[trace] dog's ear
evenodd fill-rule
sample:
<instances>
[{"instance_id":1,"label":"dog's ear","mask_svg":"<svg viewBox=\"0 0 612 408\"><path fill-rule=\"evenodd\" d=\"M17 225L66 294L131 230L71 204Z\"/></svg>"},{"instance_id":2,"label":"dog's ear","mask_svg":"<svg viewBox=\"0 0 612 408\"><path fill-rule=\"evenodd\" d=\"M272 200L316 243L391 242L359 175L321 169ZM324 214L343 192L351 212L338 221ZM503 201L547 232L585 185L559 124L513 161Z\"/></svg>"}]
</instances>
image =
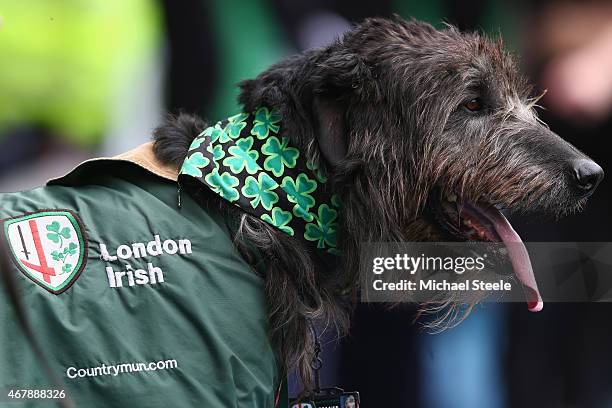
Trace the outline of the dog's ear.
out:
<instances>
[{"instance_id":1,"label":"dog's ear","mask_svg":"<svg viewBox=\"0 0 612 408\"><path fill-rule=\"evenodd\" d=\"M348 142L347 137L350 130L347 125L347 108L351 103L370 96L375 93L371 70L364 62L360 56L354 53L335 50L331 52L327 49L326 54L316 66L315 71L311 78L313 89L313 111L316 121L317 140L322 154L328 163L335 167L346 155Z\"/></svg>"},{"instance_id":2,"label":"dog's ear","mask_svg":"<svg viewBox=\"0 0 612 408\"><path fill-rule=\"evenodd\" d=\"M317 121L317 140L321 154L328 163L335 167L347 155L347 147L345 119L345 112L340 103L323 96L314 96L313 108Z\"/></svg>"}]
</instances>

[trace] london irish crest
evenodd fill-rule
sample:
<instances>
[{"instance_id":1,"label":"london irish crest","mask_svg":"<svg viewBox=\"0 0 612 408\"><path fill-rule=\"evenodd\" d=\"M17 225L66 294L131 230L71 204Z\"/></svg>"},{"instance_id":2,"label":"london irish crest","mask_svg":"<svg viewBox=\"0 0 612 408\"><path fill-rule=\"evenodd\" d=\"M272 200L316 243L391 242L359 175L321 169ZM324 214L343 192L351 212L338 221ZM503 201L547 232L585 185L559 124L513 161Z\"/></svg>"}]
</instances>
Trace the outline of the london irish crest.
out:
<instances>
[{"instance_id":1,"label":"london irish crest","mask_svg":"<svg viewBox=\"0 0 612 408\"><path fill-rule=\"evenodd\" d=\"M68 210L44 210L4 221L4 230L14 262L21 271L29 278L52 293L58 294L68 289L77 278L85 265L87 248L82 225L76 214Z\"/></svg>"}]
</instances>

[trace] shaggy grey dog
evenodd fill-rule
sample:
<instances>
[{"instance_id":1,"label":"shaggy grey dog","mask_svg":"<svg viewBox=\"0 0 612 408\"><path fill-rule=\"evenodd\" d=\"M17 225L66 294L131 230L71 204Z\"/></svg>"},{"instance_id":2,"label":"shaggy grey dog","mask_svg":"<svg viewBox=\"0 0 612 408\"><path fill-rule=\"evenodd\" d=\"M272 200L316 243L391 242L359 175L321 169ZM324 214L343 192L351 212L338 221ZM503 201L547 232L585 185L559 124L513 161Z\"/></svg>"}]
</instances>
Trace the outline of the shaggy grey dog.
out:
<instances>
[{"instance_id":1,"label":"shaggy grey dog","mask_svg":"<svg viewBox=\"0 0 612 408\"><path fill-rule=\"evenodd\" d=\"M308 331L310 321L334 326L340 334L346 334L357 291L360 248L363 242L392 241L511 241L518 238L498 209L502 207L516 213L539 212L560 216L580 209L603 177L602 168L539 122L534 109L536 101L511 56L503 50L501 41L491 41L478 34L464 34L450 26L440 31L425 23L396 19L367 19L331 45L291 57L269 68L255 79L242 82L240 101L247 113L259 106L277 107L283 115L282 133L324 171L343 200L338 244L343 256L330 260L309 250L305 242L287 235L215 196L200 192L200 199L221 207L236 219L235 242L247 260L251 260L247 244L255 245L269 260L265 276L271 337L286 368L298 368L307 387L310 383L313 340ZM179 115L156 130L156 153L162 161L180 166L194 137L207 125L193 116ZM531 272L523 270L518 277L529 290L528 299L532 311L542 307Z\"/></svg>"}]
</instances>

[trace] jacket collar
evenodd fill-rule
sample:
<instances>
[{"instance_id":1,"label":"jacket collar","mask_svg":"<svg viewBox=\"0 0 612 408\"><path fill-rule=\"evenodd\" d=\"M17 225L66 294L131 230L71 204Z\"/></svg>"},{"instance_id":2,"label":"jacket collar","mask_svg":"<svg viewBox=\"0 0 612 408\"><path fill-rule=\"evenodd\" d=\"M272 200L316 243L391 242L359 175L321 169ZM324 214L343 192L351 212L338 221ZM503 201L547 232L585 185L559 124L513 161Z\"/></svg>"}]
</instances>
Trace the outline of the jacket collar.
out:
<instances>
[{"instance_id":1,"label":"jacket collar","mask_svg":"<svg viewBox=\"0 0 612 408\"><path fill-rule=\"evenodd\" d=\"M75 184L82 176L86 169L101 163L108 164L115 162L125 162L132 163L164 179L172 181L177 181L178 175L178 170L172 166L161 163L156 157L153 150L154 142L149 142L139 146L134 149L119 155L112 157L100 157L87 160L79 164L75 168L65 175L57 178L51 179L47 182L47 185L68 185Z\"/></svg>"}]
</instances>

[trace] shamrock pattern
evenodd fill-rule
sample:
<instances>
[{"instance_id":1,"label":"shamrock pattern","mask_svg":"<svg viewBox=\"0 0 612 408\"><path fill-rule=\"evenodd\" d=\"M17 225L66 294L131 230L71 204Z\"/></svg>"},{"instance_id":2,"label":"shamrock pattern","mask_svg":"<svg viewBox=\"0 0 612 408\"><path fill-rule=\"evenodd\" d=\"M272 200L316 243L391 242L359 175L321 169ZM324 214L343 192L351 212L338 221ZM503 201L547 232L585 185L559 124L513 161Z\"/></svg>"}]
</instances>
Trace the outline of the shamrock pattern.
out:
<instances>
[{"instance_id":1,"label":"shamrock pattern","mask_svg":"<svg viewBox=\"0 0 612 408\"><path fill-rule=\"evenodd\" d=\"M235 139L240 136L241 131L247 126L246 120L249 114L241 113L228 118L228 123L225 129L225 131L229 137Z\"/></svg>"},{"instance_id":2,"label":"shamrock pattern","mask_svg":"<svg viewBox=\"0 0 612 408\"><path fill-rule=\"evenodd\" d=\"M195 152L184 161L181 171L182 174L186 174L195 177L202 177L202 173L201 169L205 167L210 161L208 158L204 157L201 152Z\"/></svg>"},{"instance_id":3,"label":"shamrock pattern","mask_svg":"<svg viewBox=\"0 0 612 408\"><path fill-rule=\"evenodd\" d=\"M235 187L239 185L238 179L227 172L220 174L216 168L212 173L206 175L205 179L213 191L217 193L222 197L226 199L231 202L236 201L239 197L239 193Z\"/></svg>"},{"instance_id":4,"label":"shamrock pattern","mask_svg":"<svg viewBox=\"0 0 612 408\"><path fill-rule=\"evenodd\" d=\"M252 113L239 113L204 130L192 143L180 171L179 183L188 178L195 179L220 196L289 235L302 237L315 247L337 255L337 223L340 206L339 196L331 194L327 179L314 162L308 162L298 149L291 145L289 136L281 134L282 124L280 111L261 106ZM58 252L57 256L64 255Z\"/></svg>"},{"instance_id":5,"label":"shamrock pattern","mask_svg":"<svg viewBox=\"0 0 612 408\"><path fill-rule=\"evenodd\" d=\"M208 145L207 147L207 151L211 153L212 153L214 161L218 161L222 159L225 155L225 152L220 144L213 147L212 145Z\"/></svg>"},{"instance_id":6,"label":"shamrock pattern","mask_svg":"<svg viewBox=\"0 0 612 408\"><path fill-rule=\"evenodd\" d=\"M262 107L255 112L254 125L250 133L254 135L259 139L264 139L268 137L270 132L277 133L281 126L277 124L281 119L280 113L275 109L269 111L266 107Z\"/></svg>"},{"instance_id":7,"label":"shamrock pattern","mask_svg":"<svg viewBox=\"0 0 612 408\"><path fill-rule=\"evenodd\" d=\"M210 137L213 142L219 141L220 143L224 143L230 140L230 136L227 134L225 129L221 127L221 123L219 121L214 127L210 127L204 130L199 136L203 136L205 138Z\"/></svg>"},{"instance_id":8,"label":"shamrock pattern","mask_svg":"<svg viewBox=\"0 0 612 408\"><path fill-rule=\"evenodd\" d=\"M317 216L315 217L316 221L315 223L307 223L304 236L308 240L317 242L317 248L325 248L325 246L336 247L336 227L337 211L331 208L326 204L324 204L319 207Z\"/></svg>"},{"instance_id":9,"label":"shamrock pattern","mask_svg":"<svg viewBox=\"0 0 612 408\"><path fill-rule=\"evenodd\" d=\"M291 236L294 236L294 231L292 227L288 226L289 223L293 218L290 212L284 211L277 207L272 210L272 216L267 214L263 214L261 218L265 221L269 223Z\"/></svg>"},{"instance_id":10,"label":"shamrock pattern","mask_svg":"<svg viewBox=\"0 0 612 408\"><path fill-rule=\"evenodd\" d=\"M264 168L269 171L270 171L276 176L281 176L285 170L285 166L291 168L295 167L299 152L296 148L288 147L289 140L285 137L282 138L282 142L276 137L270 137L262 148L262 152L269 157L267 157L264 162Z\"/></svg>"},{"instance_id":11,"label":"shamrock pattern","mask_svg":"<svg viewBox=\"0 0 612 408\"><path fill-rule=\"evenodd\" d=\"M200 147L201 144L205 141L205 137L201 136L199 136L194 139L189 148L189 151L194 150Z\"/></svg>"},{"instance_id":12,"label":"shamrock pattern","mask_svg":"<svg viewBox=\"0 0 612 408\"><path fill-rule=\"evenodd\" d=\"M278 184L268 175L265 173L260 173L257 179L251 175L245 180L245 184L242 190L243 195L252 199L250 203L253 208L255 208L260 205L267 210L271 210L273 205L278 202L279 198L277 193L272 190L278 188Z\"/></svg>"},{"instance_id":13,"label":"shamrock pattern","mask_svg":"<svg viewBox=\"0 0 612 408\"><path fill-rule=\"evenodd\" d=\"M293 212L296 216L300 217L307 221L312 221L313 217L309 210L315 205L315 200L311 194L317 187L316 181L309 179L307 175L301 172L295 180L291 176L287 176L283 179L282 188L286 191L289 202L294 203Z\"/></svg>"},{"instance_id":14,"label":"shamrock pattern","mask_svg":"<svg viewBox=\"0 0 612 408\"><path fill-rule=\"evenodd\" d=\"M253 138L251 137L238 140L234 146L229 147L228 152L231 156L227 158L223 161L223 164L229 167L233 173L240 173L245 169L250 174L255 174L260 168L256 161L259 156L259 152L251 149L253 144Z\"/></svg>"}]
</instances>

